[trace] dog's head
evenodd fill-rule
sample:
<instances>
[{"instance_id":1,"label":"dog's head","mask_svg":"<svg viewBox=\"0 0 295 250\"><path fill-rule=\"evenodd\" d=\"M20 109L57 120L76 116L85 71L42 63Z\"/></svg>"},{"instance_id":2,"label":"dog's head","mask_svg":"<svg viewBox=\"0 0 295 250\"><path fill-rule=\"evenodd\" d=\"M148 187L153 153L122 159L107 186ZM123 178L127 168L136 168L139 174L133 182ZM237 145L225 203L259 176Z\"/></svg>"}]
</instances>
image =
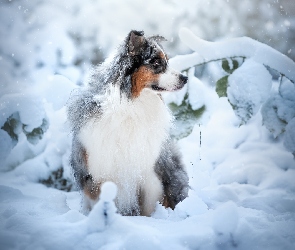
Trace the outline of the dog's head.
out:
<instances>
[{"instance_id":1,"label":"dog's head","mask_svg":"<svg viewBox=\"0 0 295 250\"><path fill-rule=\"evenodd\" d=\"M141 31L131 31L126 39L127 55L131 60L131 65L129 74L131 75L132 89L132 98L138 97L144 88L149 88L157 92L168 91L173 91L181 89L187 82L188 78L180 73L169 68L167 55L165 53L162 47L159 43L165 40L164 38L160 36L144 37L144 33Z\"/></svg>"}]
</instances>

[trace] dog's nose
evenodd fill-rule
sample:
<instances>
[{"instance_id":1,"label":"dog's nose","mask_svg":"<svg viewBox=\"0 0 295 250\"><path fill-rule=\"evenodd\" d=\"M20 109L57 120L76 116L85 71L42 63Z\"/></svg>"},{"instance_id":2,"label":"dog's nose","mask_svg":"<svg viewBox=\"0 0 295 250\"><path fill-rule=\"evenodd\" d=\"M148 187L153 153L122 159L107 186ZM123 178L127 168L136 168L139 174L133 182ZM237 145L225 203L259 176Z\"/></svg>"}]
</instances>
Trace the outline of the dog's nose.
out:
<instances>
[{"instance_id":1,"label":"dog's nose","mask_svg":"<svg viewBox=\"0 0 295 250\"><path fill-rule=\"evenodd\" d=\"M183 85L187 83L188 79L189 78L181 74L179 76L180 81Z\"/></svg>"}]
</instances>

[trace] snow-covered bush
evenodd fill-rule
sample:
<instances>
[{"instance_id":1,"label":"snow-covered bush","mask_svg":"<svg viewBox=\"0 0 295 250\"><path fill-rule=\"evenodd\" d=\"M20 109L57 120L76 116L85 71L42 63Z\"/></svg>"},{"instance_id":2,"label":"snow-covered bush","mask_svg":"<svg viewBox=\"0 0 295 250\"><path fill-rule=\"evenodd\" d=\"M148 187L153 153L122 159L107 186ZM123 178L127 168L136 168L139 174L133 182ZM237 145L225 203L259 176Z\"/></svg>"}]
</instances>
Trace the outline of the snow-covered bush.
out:
<instances>
[{"instance_id":1,"label":"snow-covered bush","mask_svg":"<svg viewBox=\"0 0 295 250\"><path fill-rule=\"evenodd\" d=\"M257 113L260 108L261 104L263 104L268 97L271 89L271 82L272 78L268 71L263 65L258 63L251 59L247 59L243 64L228 77L227 95L228 99L237 115L243 123L246 123L251 117Z\"/></svg>"},{"instance_id":2,"label":"snow-covered bush","mask_svg":"<svg viewBox=\"0 0 295 250\"><path fill-rule=\"evenodd\" d=\"M3 163L9 155L12 149L18 144L26 144L27 148L33 147L38 144L43 137L44 133L47 131L49 124L42 102L38 96L29 94L22 94L7 94L0 97L0 111L2 115L0 118L1 138L2 143L1 148L9 149L1 158ZM30 159L31 154L26 154L28 155L18 156L23 158L22 160ZM12 168L16 166L11 165Z\"/></svg>"},{"instance_id":3,"label":"snow-covered bush","mask_svg":"<svg viewBox=\"0 0 295 250\"><path fill-rule=\"evenodd\" d=\"M68 158L70 151L70 142L69 131L67 127L65 109L64 105L69 95L71 90L75 87L74 84L64 77L58 75L43 81L41 89L39 86L24 90L20 93L9 94L9 88L6 88L3 95L0 95L0 158L0 171L13 171L17 174L21 174L25 173L25 177L29 180L42 183L48 186L65 190L69 190L73 188L71 172L69 167Z\"/></svg>"},{"instance_id":4,"label":"snow-covered bush","mask_svg":"<svg viewBox=\"0 0 295 250\"><path fill-rule=\"evenodd\" d=\"M179 70L186 71L194 69L195 67L217 61L223 70L219 71L217 74L219 78L216 82L215 90L219 97L223 97L227 98L235 113L240 119L240 125L247 123L260 109L263 119L263 123L275 137L283 133L286 147L295 155L295 135L293 123L295 116L295 63L289 58L264 44L262 44L249 38L240 38L230 39L220 42L207 42L195 36L190 30L183 28L180 32L180 36L184 43L196 52L191 55L177 56L171 60L171 64ZM175 114L177 120L185 120L186 127L186 133L178 132L180 138L182 134L188 135L192 130L193 124L197 122L202 123L200 116L206 108L207 103L202 106L195 109L191 107L191 99L188 100L188 92L184 94L182 103L175 103L172 97L166 101L171 102L170 106ZM195 76L190 74L190 84L195 81ZM185 103L186 112L183 112Z\"/></svg>"}]
</instances>

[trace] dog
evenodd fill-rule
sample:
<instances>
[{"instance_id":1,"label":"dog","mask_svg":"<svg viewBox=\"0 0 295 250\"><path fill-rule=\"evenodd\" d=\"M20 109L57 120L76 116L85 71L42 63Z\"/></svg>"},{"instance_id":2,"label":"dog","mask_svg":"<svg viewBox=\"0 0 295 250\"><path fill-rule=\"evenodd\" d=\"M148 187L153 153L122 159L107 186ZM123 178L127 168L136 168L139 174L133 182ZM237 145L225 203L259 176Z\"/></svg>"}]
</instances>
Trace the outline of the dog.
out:
<instances>
[{"instance_id":1,"label":"dog","mask_svg":"<svg viewBox=\"0 0 295 250\"><path fill-rule=\"evenodd\" d=\"M161 92L179 90L187 83L187 77L169 68L167 56L160 43L166 39L160 36L145 37L143 31L132 30L128 35L113 57L95 68L87 86L72 93L67 104L67 114L73 137L70 161L78 187L84 192L84 210L89 212L98 200L102 183L110 180L118 186L118 192L115 202L119 213L123 215L140 215L149 216L154 212L157 202L172 209L188 195L188 177L181 159L180 153L169 135L169 131L173 118L161 98Z\"/></svg>"}]
</instances>

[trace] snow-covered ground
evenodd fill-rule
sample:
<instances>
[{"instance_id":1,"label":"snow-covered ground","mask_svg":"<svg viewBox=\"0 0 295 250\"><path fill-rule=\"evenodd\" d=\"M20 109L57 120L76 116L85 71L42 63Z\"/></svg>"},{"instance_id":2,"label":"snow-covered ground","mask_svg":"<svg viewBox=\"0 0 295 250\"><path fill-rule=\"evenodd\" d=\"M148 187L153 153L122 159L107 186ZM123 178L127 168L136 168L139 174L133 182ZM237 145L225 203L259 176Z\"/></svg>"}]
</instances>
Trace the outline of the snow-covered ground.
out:
<instances>
[{"instance_id":1,"label":"snow-covered ground","mask_svg":"<svg viewBox=\"0 0 295 250\"><path fill-rule=\"evenodd\" d=\"M281 78L273 71L273 79L264 64L282 72L291 80L295 78L294 62L268 47L246 38L229 40L223 38L244 35L239 17L225 1L174 1L170 3L156 0L150 1L146 9L132 0L117 5L112 1L64 1L56 0L48 2L40 0L37 5L27 1L12 1L0 2L0 34L2 38L0 49L0 222L0 249L180 249L288 249L295 249L295 131L295 85L285 77ZM193 111L205 107L204 112L197 120L185 120L177 124L180 133L189 134L178 141L189 176L191 189L188 197L172 211L158 204L155 213L150 217L123 217L115 213L116 209L112 201L117 189L109 183L104 188L101 200L87 217L81 213L81 196L75 189L68 161L71 145L71 136L67 125L64 105L71 91L84 80L89 64L101 60L104 53L108 54L132 27L140 29L144 27L147 34L160 33L168 38L168 48L176 54L188 50L187 44L195 53L173 57L169 63L180 70L188 69L189 83L185 88L177 93L164 95L165 102L181 105L187 92L187 102ZM271 35L280 25L282 34L294 27L294 18L281 19L276 24L271 22L265 24ZM206 66L201 75L193 65L222 58L227 58L229 66L228 72L222 70L221 61ZM227 97L218 97L215 88L216 81L228 75ZM180 26L190 26L194 33L207 38L218 37L219 42L209 43L197 38L188 29L180 29L181 42L176 36ZM246 57L245 62L233 71L234 56ZM244 0L248 10L253 10L254 2ZM114 19L109 9L122 18ZM262 17L271 13L262 8ZM241 20L249 15L241 12ZM134 27L133 20L142 20ZM156 20L149 20L152 12ZM236 60L241 64L242 58Z\"/></svg>"},{"instance_id":2,"label":"snow-covered ground","mask_svg":"<svg viewBox=\"0 0 295 250\"><path fill-rule=\"evenodd\" d=\"M239 122L226 98L219 98L215 92L207 87L210 99L210 115L205 125L196 125L193 131L187 138L181 139L179 143L190 178L191 191L188 198L178 205L174 211L164 209L160 204L152 217L124 217L114 214L113 203L104 197L103 203L98 204L88 218L80 213L80 195L77 191L66 192L44 186L31 180L39 178L40 171L42 160L28 160L25 164L0 175L1 214L0 235L1 249L170 249L294 249L295 241L294 229L295 225L295 164L292 154L286 151L280 140L274 140L266 128L261 126L261 115L257 114L247 125L239 127ZM113 190L105 190L107 194ZM104 217L104 211L109 215Z\"/></svg>"}]
</instances>

